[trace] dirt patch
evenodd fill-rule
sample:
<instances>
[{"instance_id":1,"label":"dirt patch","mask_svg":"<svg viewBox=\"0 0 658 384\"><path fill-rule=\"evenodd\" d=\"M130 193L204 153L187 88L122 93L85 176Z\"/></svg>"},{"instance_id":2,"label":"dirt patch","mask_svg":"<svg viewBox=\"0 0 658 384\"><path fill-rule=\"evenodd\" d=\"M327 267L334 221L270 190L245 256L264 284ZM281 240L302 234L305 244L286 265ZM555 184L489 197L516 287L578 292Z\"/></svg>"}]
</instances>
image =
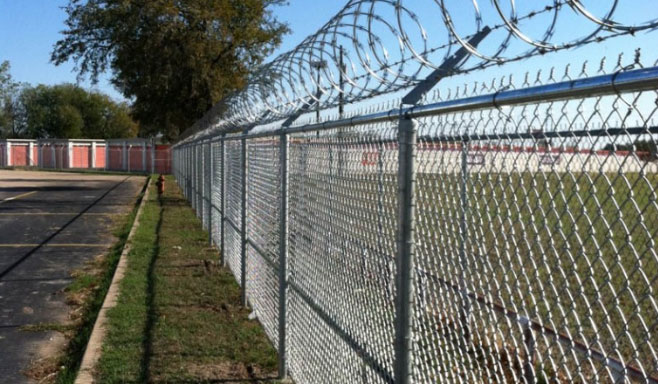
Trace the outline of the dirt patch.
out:
<instances>
[{"instance_id":1,"label":"dirt patch","mask_svg":"<svg viewBox=\"0 0 658 384\"><path fill-rule=\"evenodd\" d=\"M62 333L52 331L50 334L47 342L39 343L37 347L37 353L35 359L31 362L29 368L24 373L27 377L40 383L47 384L56 382L57 374L60 370L60 364L59 366L60 357L65 351L68 344L69 337Z\"/></svg>"},{"instance_id":2,"label":"dirt patch","mask_svg":"<svg viewBox=\"0 0 658 384\"><path fill-rule=\"evenodd\" d=\"M106 255L101 254L95 257L81 268L70 273L75 282L59 293L65 295L65 301L69 309L68 313L63 313L55 319L53 323L28 325L21 328L22 332L47 332L48 336L46 341L36 344L36 356L23 373L29 378L41 384L56 383L58 374L62 368L61 362L66 355L70 340L74 337L76 331L84 321L84 315L87 304L98 288L98 281L104 272ZM30 313L31 308L25 307L22 312ZM116 238L112 237L112 241L116 241Z\"/></svg>"},{"instance_id":3,"label":"dirt patch","mask_svg":"<svg viewBox=\"0 0 658 384\"><path fill-rule=\"evenodd\" d=\"M224 383L269 383L276 378L276 374L272 372L263 372L259 367L236 362L225 361L212 364L202 364L190 363L185 366L185 371L190 375L193 380L204 381L220 381Z\"/></svg>"}]
</instances>

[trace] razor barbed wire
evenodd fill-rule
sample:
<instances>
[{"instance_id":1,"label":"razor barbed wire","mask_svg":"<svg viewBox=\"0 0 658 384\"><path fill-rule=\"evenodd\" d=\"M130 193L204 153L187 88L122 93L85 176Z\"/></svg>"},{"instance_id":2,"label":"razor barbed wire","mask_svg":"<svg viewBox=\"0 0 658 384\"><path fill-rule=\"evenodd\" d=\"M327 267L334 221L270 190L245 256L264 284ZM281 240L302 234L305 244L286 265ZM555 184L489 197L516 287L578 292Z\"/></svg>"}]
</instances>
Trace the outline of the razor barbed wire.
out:
<instances>
[{"instance_id":1,"label":"razor barbed wire","mask_svg":"<svg viewBox=\"0 0 658 384\"><path fill-rule=\"evenodd\" d=\"M193 127L193 131L266 122L286 118L310 102L324 109L355 102L416 85L459 49L465 49L470 56L452 70L451 74L464 73L548 53L604 41L612 38L655 29L658 25L658 10L649 9L628 13L633 7L623 6L624 0L589 1L579 0L549 0L518 3L514 0L473 0L469 3L440 0L350 0L345 7L317 32L307 38L294 49L281 55L255 72L244 89L231 95ZM486 29L490 31L481 46L473 46L469 40ZM641 14L646 20L637 20Z\"/></svg>"}]
</instances>

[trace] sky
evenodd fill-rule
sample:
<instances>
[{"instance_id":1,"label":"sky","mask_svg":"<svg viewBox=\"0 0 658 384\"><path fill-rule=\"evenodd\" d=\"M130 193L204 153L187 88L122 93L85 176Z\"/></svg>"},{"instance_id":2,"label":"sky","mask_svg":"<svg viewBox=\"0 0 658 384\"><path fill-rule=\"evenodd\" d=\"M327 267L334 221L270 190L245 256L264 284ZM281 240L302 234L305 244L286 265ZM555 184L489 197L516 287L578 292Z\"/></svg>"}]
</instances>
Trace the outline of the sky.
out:
<instances>
[{"instance_id":1,"label":"sky","mask_svg":"<svg viewBox=\"0 0 658 384\"><path fill-rule=\"evenodd\" d=\"M16 80L32 84L55 84L65 82L76 82L74 63L70 62L57 66L50 63L50 56L54 43L61 38L66 14L62 8L69 0L0 0L0 61L9 60L12 66L12 75ZM284 37L282 45L267 61L293 48L306 37L319 29L346 4L348 0L289 0L289 5L272 9L278 19L289 24L292 33ZM645 47L644 54L655 54L655 50L645 48L654 46L655 34L640 33L634 37L617 39L603 45L593 44L579 50L577 56L568 51L561 55L552 55L548 62L545 57L538 57L533 60L509 64L488 72L487 76L496 76L523 71L533 68L544 68L549 64L561 68L568 64L580 63L586 59L597 60L605 54L613 58L620 51L625 50L632 55L632 50L640 45ZM418 8L424 8L420 4L435 4L425 12L421 9L414 9L429 38L429 45L439 45L445 36L443 24L434 0L425 0L429 3L416 0L411 0L405 3ZM625 0L616 15L623 20L645 20L658 19L658 9L655 5L655 0ZM448 2L456 28L466 31L473 28L473 12L470 2ZM571 21L567 12L562 12L558 33L571 33L572 28L585 25L580 17ZM120 101L123 97L110 85L107 74L94 88L109 94ZM591 0L584 3L595 4L602 9L614 0ZM487 40L494 48L501 41L499 37L491 36ZM543 30L539 29L542 19L532 21L537 25L538 36ZM490 7L490 1L479 1L481 7ZM393 15L384 14L384 18L394 20ZM92 87L88 82L81 82L81 86ZM386 39L386 31L382 30L381 38ZM394 55L395 43L389 45ZM405 25L412 25L411 20L406 20ZM541 0L549 4L553 0Z\"/></svg>"},{"instance_id":2,"label":"sky","mask_svg":"<svg viewBox=\"0 0 658 384\"><path fill-rule=\"evenodd\" d=\"M77 75L74 70L74 63L70 62L59 66L50 63L50 55L55 42L61 38L60 32L65 28L64 23L67 15L62 8L69 0L0 0L0 61L9 60L12 66L11 73L16 80L32 84L56 84L64 82L77 83ZM340 0L319 1L305 0L289 0L290 6L273 8L278 20L288 23L293 32L286 36L282 45L273 56L293 48L307 36L315 32L343 7L346 1ZM105 75L94 88L109 94L118 101L123 99L120 93L115 90L109 82L109 76ZM93 88L88 81L80 84L86 87Z\"/></svg>"}]
</instances>

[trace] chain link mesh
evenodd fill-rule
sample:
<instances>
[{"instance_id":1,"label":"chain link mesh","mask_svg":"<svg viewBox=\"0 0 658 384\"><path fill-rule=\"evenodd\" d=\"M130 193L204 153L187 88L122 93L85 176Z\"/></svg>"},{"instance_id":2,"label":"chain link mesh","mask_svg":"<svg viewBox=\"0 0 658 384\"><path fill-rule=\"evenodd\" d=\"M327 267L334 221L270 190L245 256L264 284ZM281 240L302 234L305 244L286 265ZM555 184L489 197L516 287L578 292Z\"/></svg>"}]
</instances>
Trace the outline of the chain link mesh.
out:
<instances>
[{"instance_id":1,"label":"chain link mesh","mask_svg":"<svg viewBox=\"0 0 658 384\"><path fill-rule=\"evenodd\" d=\"M203 227L209 231L210 218L211 186L211 160L210 143L206 143L202 145L202 175L201 179L202 191L202 196L201 215Z\"/></svg>"},{"instance_id":2,"label":"chain link mesh","mask_svg":"<svg viewBox=\"0 0 658 384\"><path fill-rule=\"evenodd\" d=\"M644 141L655 144L656 134L649 134L650 119L656 111L656 92L632 93L444 115L421 120L417 158L418 188L418 253L416 326L419 332L416 349L417 377L420 382L547 382L617 382L643 380L658 373L656 289L658 285L658 259L655 248L658 214L656 195L658 166L652 153L640 150L620 151L614 148Z\"/></svg>"},{"instance_id":3,"label":"chain link mesh","mask_svg":"<svg viewBox=\"0 0 658 384\"><path fill-rule=\"evenodd\" d=\"M571 382L658 383L658 251L658 164L656 150L658 130L653 120L658 111L658 92L630 90L546 100L540 95L521 104L462 110L419 118L414 166L415 184L412 355L413 383L566 383ZM396 317L399 196L399 167L398 122L388 122L289 134L289 224L287 341L290 372L296 383L394 383ZM258 138L248 136L246 187L242 183L242 138L230 137L224 141L225 159L215 143L212 198L219 208L225 203L225 259L239 282L241 277L241 195L247 187L247 297L273 344L278 344L281 179L279 136L259 134ZM457 101L463 98L573 80L641 67L637 56L630 65L618 63L527 76L515 84L511 77L433 95L436 101ZM177 176L182 186L191 173L198 192L205 172L194 145L176 149ZM213 233L222 218L213 216ZM227 193L220 190L223 176Z\"/></svg>"},{"instance_id":4,"label":"chain link mesh","mask_svg":"<svg viewBox=\"0 0 658 384\"><path fill-rule=\"evenodd\" d=\"M248 155L247 159L249 172L247 178L248 191L247 204L248 219L247 234L248 241L247 254L247 294L254 311L274 345L278 345L278 301L279 285L278 281L279 265L279 245L280 177L279 144L278 139L268 139L263 140L251 141L248 148Z\"/></svg>"},{"instance_id":5,"label":"chain link mesh","mask_svg":"<svg viewBox=\"0 0 658 384\"><path fill-rule=\"evenodd\" d=\"M193 172L193 190L194 196L193 207L198 218L201 210L200 208L201 202L201 172L202 166L200 154L201 150L201 146L195 146L193 149L193 160L192 164Z\"/></svg>"},{"instance_id":6,"label":"chain link mesh","mask_svg":"<svg viewBox=\"0 0 658 384\"><path fill-rule=\"evenodd\" d=\"M223 177L224 155L222 151L222 142L211 142L212 150L212 160L213 164L212 171L212 190L210 191L212 204L211 209L211 238L215 244L221 244L221 229L223 213L223 209L222 204L224 196L223 195L224 192L222 187Z\"/></svg>"},{"instance_id":7,"label":"chain link mesh","mask_svg":"<svg viewBox=\"0 0 658 384\"><path fill-rule=\"evenodd\" d=\"M397 199L395 182L397 166L397 158L383 159L372 169L363 154L374 152L386 144L384 138L392 134L393 127L385 124L380 126L359 127L341 131L329 131L318 137L314 133L292 136L290 147L290 336L291 372L297 382L353 382L357 378L368 383L390 382L392 377L393 343L393 287Z\"/></svg>"},{"instance_id":8,"label":"chain link mesh","mask_svg":"<svg viewBox=\"0 0 658 384\"><path fill-rule=\"evenodd\" d=\"M241 198L243 185L241 181L243 169L241 167L241 158L242 148L240 140L225 140L226 160L226 200L225 249L225 260L239 283L241 283L241 273L242 269L241 258L242 243L241 228L242 223L241 210Z\"/></svg>"}]
</instances>

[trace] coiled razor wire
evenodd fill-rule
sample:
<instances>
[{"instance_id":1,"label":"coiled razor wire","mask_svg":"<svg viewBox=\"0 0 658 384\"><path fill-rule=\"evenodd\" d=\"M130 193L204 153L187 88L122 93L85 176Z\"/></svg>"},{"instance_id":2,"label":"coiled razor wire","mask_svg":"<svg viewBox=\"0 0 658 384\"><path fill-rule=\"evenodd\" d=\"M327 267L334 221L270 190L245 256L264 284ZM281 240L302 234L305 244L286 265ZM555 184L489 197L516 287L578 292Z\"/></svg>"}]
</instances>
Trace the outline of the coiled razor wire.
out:
<instances>
[{"instance_id":1,"label":"coiled razor wire","mask_svg":"<svg viewBox=\"0 0 658 384\"><path fill-rule=\"evenodd\" d=\"M287 118L306 104L317 102L322 110L343 103L351 103L416 85L459 49L466 49L469 55L465 62L453 69L452 73L463 73L555 51L578 47L612 38L655 29L658 25L658 8L651 1L609 0L550 0L517 2L513 0L475 0L469 1L421 0L350 0L345 7L316 33L308 37L294 49L280 56L254 73L245 88L222 101L192 128L192 133L209 128L216 130ZM475 47L468 42L471 38L486 29L491 31L481 45Z\"/></svg>"}]
</instances>

